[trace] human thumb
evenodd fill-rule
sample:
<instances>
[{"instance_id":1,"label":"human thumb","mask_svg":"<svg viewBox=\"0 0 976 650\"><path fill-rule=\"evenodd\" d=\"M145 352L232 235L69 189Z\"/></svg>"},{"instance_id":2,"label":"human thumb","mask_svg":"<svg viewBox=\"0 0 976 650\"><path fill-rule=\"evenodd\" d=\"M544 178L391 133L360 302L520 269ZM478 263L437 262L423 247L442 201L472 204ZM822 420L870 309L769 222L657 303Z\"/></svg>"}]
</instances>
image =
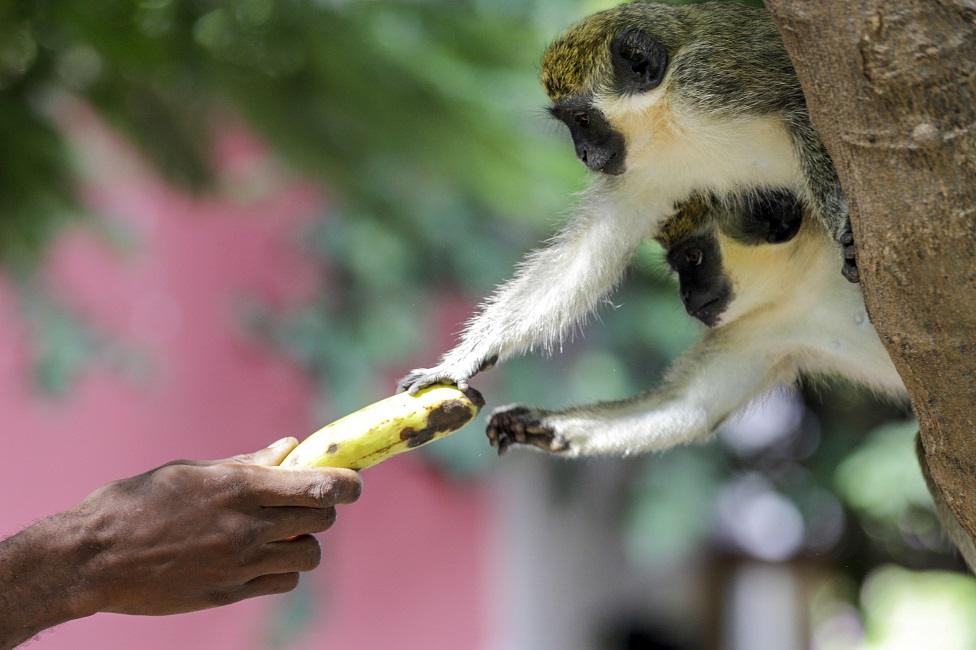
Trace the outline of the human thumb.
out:
<instances>
[{"instance_id":1,"label":"human thumb","mask_svg":"<svg viewBox=\"0 0 976 650\"><path fill-rule=\"evenodd\" d=\"M295 437L289 436L278 440L266 447L254 452L241 454L228 458L225 462L248 464L254 464L270 466L276 466L280 464L289 453L293 449L298 445L298 441Z\"/></svg>"}]
</instances>

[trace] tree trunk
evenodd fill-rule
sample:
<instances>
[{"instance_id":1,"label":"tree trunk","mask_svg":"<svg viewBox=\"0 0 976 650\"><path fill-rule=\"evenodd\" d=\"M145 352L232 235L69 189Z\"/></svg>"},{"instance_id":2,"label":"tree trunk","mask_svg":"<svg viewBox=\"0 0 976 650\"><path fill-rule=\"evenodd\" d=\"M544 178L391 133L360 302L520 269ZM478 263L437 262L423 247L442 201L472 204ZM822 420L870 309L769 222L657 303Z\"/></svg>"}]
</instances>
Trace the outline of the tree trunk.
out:
<instances>
[{"instance_id":1,"label":"tree trunk","mask_svg":"<svg viewBox=\"0 0 976 650\"><path fill-rule=\"evenodd\" d=\"M976 225L976 0L854 0L846 2L815 0L766 0L799 76L813 121L834 161L851 208L862 285L869 314L910 393L919 422L926 465L948 508L972 539L976 534Z\"/></svg>"}]
</instances>

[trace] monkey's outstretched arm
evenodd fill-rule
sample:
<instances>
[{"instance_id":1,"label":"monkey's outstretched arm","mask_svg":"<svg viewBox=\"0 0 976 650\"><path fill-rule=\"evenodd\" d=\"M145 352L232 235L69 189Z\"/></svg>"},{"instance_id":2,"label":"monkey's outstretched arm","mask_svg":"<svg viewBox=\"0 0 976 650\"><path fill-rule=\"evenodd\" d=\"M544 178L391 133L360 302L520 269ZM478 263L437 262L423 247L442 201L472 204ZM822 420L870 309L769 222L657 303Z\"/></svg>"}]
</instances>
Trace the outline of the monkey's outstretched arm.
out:
<instances>
[{"instance_id":1,"label":"monkey's outstretched arm","mask_svg":"<svg viewBox=\"0 0 976 650\"><path fill-rule=\"evenodd\" d=\"M620 280L632 255L647 232L648 222L635 212L617 205L607 192L594 192L583 201L574 220L545 247L529 254L523 261L512 279L495 290L472 320L468 322L457 346L447 352L436 367L416 369L399 382L400 389L413 392L433 383L450 382L462 385L481 369L536 347L549 347L561 341L569 330L580 322Z\"/></svg>"},{"instance_id":2,"label":"monkey's outstretched arm","mask_svg":"<svg viewBox=\"0 0 976 650\"><path fill-rule=\"evenodd\" d=\"M753 341L729 340L729 332L714 331L701 343L678 360L662 388L631 399L572 408L562 411L544 411L519 406L503 408L493 414L488 426L488 439L502 452L512 443L527 444L572 457L592 455L627 455L666 449L706 437L729 415L772 386L795 378L795 369L785 356L774 354L757 334L749 338Z\"/></svg>"},{"instance_id":3,"label":"monkey's outstretched arm","mask_svg":"<svg viewBox=\"0 0 976 650\"><path fill-rule=\"evenodd\" d=\"M620 280L635 250L647 233L648 224L638 213L617 206L608 193L597 191L585 198L573 220L543 248L529 254L521 263L513 278L496 289L481 307L480 312L467 323L459 343L433 368L418 368L399 381L400 389L413 392L437 382L449 382L463 385L481 369L536 347L549 348L563 339L570 328L578 324Z\"/></svg>"},{"instance_id":4,"label":"monkey's outstretched arm","mask_svg":"<svg viewBox=\"0 0 976 650\"><path fill-rule=\"evenodd\" d=\"M436 367L416 369L400 382L400 387L413 391L436 382L445 381L462 384L484 367L539 346L547 347L562 339L566 332L592 310L619 280L645 232L646 226L643 221L619 208L608 193L596 191L582 202L574 219L543 248L529 254L520 265L514 277L496 289L482 306L479 312L466 326L458 345L445 354Z\"/></svg>"}]
</instances>

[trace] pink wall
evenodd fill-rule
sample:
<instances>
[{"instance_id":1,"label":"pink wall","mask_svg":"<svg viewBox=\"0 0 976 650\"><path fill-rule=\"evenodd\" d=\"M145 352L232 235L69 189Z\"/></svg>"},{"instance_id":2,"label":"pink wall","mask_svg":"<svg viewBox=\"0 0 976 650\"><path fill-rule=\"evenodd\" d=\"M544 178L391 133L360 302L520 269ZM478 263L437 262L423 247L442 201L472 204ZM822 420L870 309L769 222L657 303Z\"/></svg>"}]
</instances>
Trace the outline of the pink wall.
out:
<instances>
[{"instance_id":1,"label":"pink wall","mask_svg":"<svg viewBox=\"0 0 976 650\"><path fill-rule=\"evenodd\" d=\"M43 516L71 506L100 484L153 467L173 458L216 458L257 448L283 435L309 433L313 385L299 369L242 330L237 310L243 300L257 300L283 308L296 304L316 291L321 271L300 255L297 245L301 225L322 209L322 198L309 186L279 179L250 201L191 199L163 185L84 113L76 109L65 114L65 126L79 140L90 170L84 193L93 209L135 244L119 249L91 228L76 228L60 237L46 271L47 286L84 321L147 361L137 373L97 362L62 399L40 396L29 382L30 336L11 283L0 277L0 376L0 425L6 445L0 464L0 535L7 535ZM480 489L447 484L415 458L400 458L365 473L365 491L359 503L341 510L336 528L323 536L324 560L320 569L302 579L316 610L308 629L285 648L477 648L486 637L484 591L486 499ZM235 650L267 647L268 631L284 611L288 596L278 596L189 615L161 618L100 615L46 632L31 647L46 649L110 648ZM228 135L221 148L231 181L268 177L265 158L247 137Z\"/></svg>"}]
</instances>

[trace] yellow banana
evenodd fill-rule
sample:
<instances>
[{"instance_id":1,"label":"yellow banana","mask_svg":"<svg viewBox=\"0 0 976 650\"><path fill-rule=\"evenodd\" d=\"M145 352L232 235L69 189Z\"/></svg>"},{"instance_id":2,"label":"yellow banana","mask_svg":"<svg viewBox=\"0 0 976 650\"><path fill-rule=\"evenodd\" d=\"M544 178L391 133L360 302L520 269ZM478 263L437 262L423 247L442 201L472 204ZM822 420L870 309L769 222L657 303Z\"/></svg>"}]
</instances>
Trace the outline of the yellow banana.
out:
<instances>
[{"instance_id":1,"label":"yellow banana","mask_svg":"<svg viewBox=\"0 0 976 650\"><path fill-rule=\"evenodd\" d=\"M452 433L472 420L484 404L482 395L470 387L463 391L452 385L434 385L419 391L414 395L404 392L374 403L333 422L312 434L291 451L280 465L294 467L341 467L359 470L376 464L401 453L414 449Z\"/></svg>"}]
</instances>

